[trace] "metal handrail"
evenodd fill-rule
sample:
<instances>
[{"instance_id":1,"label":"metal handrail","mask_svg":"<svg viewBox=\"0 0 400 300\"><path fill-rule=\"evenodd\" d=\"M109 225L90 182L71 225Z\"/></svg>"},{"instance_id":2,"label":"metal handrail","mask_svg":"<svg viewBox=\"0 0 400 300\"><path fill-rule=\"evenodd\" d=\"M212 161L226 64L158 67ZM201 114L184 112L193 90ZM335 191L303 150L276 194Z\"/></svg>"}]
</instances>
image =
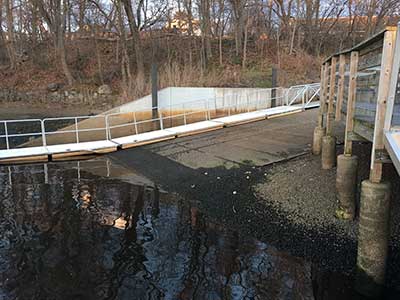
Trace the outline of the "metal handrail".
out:
<instances>
[{"instance_id":1,"label":"metal handrail","mask_svg":"<svg viewBox=\"0 0 400 300\"><path fill-rule=\"evenodd\" d=\"M50 118L38 119L3 120L0 123L4 124L4 133L0 138L6 138L6 148L10 150L10 143L9 139L15 137L38 136L42 136L42 145L47 146L47 135L75 133L75 138L76 144L80 142L79 132L88 132L105 131L107 140L111 140L111 129L125 127L131 125L135 125L135 133L138 134L137 126L140 124L158 121L162 130L163 128L163 120L181 117L184 116L184 124L187 124L187 116L193 114L205 112L205 120L211 120L211 111L218 109L228 110L228 115L231 115L232 108L247 107L247 111L250 111L252 105L256 104L254 108L256 109L261 101L269 101L281 99L286 99L286 104L283 100L280 104L290 106L297 100L300 95L304 95L309 89L315 92L309 100L305 103L303 98L302 104L303 108L307 105L316 97L319 92L319 83L293 86L286 90L281 96L269 97L264 100L260 96L261 93L282 89L281 87L268 89L258 89L253 92L246 94L246 101L241 103L237 101L239 96L242 97L242 95L237 93L233 93L221 96L173 104L168 105L164 107L157 106L149 108L146 111L158 110L159 116L151 119L138 121L136 119L136 112L144 112L142 108L126 112L118 112L106 114L101 114L93 116L54 117ZM41 127L41 132L17 133L10 134L8 129L8 124L17 123L24 123L38 122ZM185 112L180 114L162 117L162 110L166 110L175 107L187 107L195 103L204 103L204 108L191 112ZM80 129L78 124L81 120L96 119L104 119L105 127L85 128ZM133 113L134 121L122 124L114 125L110 125L110 119L114 116ZM62 129L50 130L45 124L54 121L64 121L66 120L73 120L73 124L66 126L67 129ZM224 105L217 106L217 101L229 98L228 102L232 102L234 96L236 100L235 103L229 103ZM299 89L293 99L288 99L290 91ZM249 101L250 97L256 94L260 99ZM71 125L75 129L68 129Z\"/></svg>"}]
</instances>

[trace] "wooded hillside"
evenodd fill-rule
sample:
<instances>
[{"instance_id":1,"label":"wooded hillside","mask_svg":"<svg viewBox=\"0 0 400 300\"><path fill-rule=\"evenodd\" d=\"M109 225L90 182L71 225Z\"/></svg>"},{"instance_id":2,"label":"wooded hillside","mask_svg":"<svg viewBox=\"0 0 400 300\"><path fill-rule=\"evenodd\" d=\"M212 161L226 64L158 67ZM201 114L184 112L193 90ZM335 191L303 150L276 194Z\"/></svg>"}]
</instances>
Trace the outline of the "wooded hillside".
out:
<instances>
[{"instance_id":1,"label":"wooded hillside","mask_svg":"<svg viewBox=\"0 0 400 300\"><path fill-rule=\"evenodd\" d=\"M127 100L150 92L150 69L154 62L159 66L160 86L236 86L265 87L270 86L271 68L278 68L280 85L317 81L319 74L319 63L324 56L353 45L388 25L397 23L400 6L400 2L395 0L370 0L366 1L342 0L329 1L315 0L89 0L0 0L0 88L14 88L20 90L45 89L51 82L66 88L96 87L105 84L112 86L114 92Z\"/></svg>"}]
</instances>

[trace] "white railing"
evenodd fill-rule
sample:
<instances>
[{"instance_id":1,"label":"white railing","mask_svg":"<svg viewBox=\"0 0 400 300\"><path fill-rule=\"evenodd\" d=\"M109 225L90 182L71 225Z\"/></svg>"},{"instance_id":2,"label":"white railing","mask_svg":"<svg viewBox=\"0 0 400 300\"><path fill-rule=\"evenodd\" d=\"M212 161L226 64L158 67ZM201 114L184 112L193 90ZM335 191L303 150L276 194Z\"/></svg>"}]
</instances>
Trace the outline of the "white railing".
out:
<instances>
[{"instance_id":1,"label":"white railing","mask_svg":"<svg viewBox=\"0 0 400 300\"><path fill-rule=\"evenodd\" d=\"M271 93L273 89L263 90L257 90L252 93L247 93L243 102L243 95L236 93L205 99L180 103L162 107L151 107L147 111L139 110L90 116L60 117L55 118L35 119L7 120L0 121L3 126L4 134L0 134L0 141L5 140L6 149L21 148L21 143L16 147L12 147L10 139L17 138L41 138L41 146L48 146L48 136L69 134L74 135L74 142L77 143L83 142L79 133L89 132L93 133L104 132L104 140L112 140L112 130L114 129L131 126L136 134L140 133L138 127L143 124L157 122L160 129L164 129L164 121L179 118L183 118L183 125L187 125L189 116L203 114L202 120L212 120L212 113L220 111L229 116L233 114L254 111L270 107L272 100L275 100L277 106L285 106L300 105L304 110L319 94L319 83L312 84L293 86L283 92L281 88L276 88L276 93L280 92L281 95L272 98ZM35 124L40 127L40 131L30 132L28 128L25 132L18 132L10 133L10 125L14 126L17 124L25 124L23 125ZM133 120L128 122L113 125L113 119L119 116L127 115L133 114ZM157 117L144 120L137 120L137 113L151 113L157 111ZM102 126L83 128L85 121L96 120L97 118ZM180 108L183 112L168 116L167 112L178 111ZM22 145L23 146L29 147L27 139Z\"/></svg>"}]
</instances>

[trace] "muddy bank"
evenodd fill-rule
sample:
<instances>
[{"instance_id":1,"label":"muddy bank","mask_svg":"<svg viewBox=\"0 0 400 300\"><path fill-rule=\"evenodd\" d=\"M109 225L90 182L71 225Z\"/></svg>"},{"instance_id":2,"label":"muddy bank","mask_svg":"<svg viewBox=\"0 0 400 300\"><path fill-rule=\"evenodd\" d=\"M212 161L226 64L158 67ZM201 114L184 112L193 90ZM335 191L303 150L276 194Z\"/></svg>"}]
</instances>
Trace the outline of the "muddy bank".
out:
<instances>
[{"instance_id":1,"label":"muddy bank","mask_svg":"<svg viewBox=\"0 0 400 300\"><path fill-rule=\"evenodd\" d=\"M91 115L100 113L103 111L101 106L98 110L96 107L81 105L77 106L63 105L62 104L46 105L31 103L23 103L11 102L9 103L0 103L0 120L9 119L39 118L54 117L70 116L85 115Z\"/></svg>"}]
</instances>

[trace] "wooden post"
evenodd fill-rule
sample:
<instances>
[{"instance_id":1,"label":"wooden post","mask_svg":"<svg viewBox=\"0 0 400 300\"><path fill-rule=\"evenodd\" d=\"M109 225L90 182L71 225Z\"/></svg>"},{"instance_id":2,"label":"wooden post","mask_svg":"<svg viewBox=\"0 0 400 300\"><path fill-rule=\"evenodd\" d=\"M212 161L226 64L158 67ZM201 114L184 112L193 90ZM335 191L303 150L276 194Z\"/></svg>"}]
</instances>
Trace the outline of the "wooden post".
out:
<instances>
[{"instance_id":1,"label":"wooden post","mask_svg":"<svg viewBox=\"0 0 400 300\"><path fill-rule=\"evenodd\" d=\"M151 67L151 74L152 94L152 118L155 119L158 117L158 68L156 63L153 63Z\"/></svg>"},{"instance_id":2,"label":"wooden post","mask_svg":"<svg viewBox=\"0 0 400 300\"><path fill-rule=\"evenodd\" d=\"M344 54L341 54L339 60L339 73L338 88L337 95L336 110L336 114L335 119L338 121L342 120L341 119L341 112L343 100L344 92L345 75L346 57Z\"/></svg>"},{"instance_id":3,"label":"wooden post","mask_svg":"<svg viewBox=\"0 0 400 300\"><path fill-rule=\"evenodd\" d=\"M277 96L276 90L277 86L278 72L276 68L274 66L272 69L272 76L271 81L272 85L271 96L271 108L276 107L276 94Z\"/></svg>"},{"instance_id":4,"label":"wooden post","mask_svg":"<svg viewBox=\"0 0 400 300\"><path fill-rule=\"evenodd\" d=\"M326 134L329 136L332 136L333 130L333 118L334 100L334 96L336 77L336 67L337 59L334 55L331 60L331 69L330 74L329 93L328 101L327 122L327 130Z\"/></svg>"},{"instance_id":5,"label":"wooden post","mask_svg":"<svg viewBox=\"0 0 400 300\"><path fill-rule=\"evenodd\" d=\"M392 73L391 77L390 84L388 99L387 103L385 121L384 130L390 130L392 121L395 99L398 86L397 85L399 81L400 65L400 23L398 23L397 30L396 41L394 50L394 54L392 66Z\"/></svg>"},{"instance_id":6,"label":"wooden post","mask_svg":"<svg viewBox=\"0 0 400 300\"><path fill-rule=\"evenodd\" d=\"M318 118L318 126L319 128L323 128L323 121L324 105L325 101L324 94L325 80L324 75L325 77L325 72L326 64L323 64L321 67L321 75L320 94L320 104Z\"/></svg>"},{"instance_id":7,"label":"wooden post","mask_svg":"<svg viewBox=\"0 0 400 300\"><path fill-rule=\"evenodd\" d=\"M378 151L384 150L384 131L386 110L386 106L388 98L390 81L392 69L392 65L394 53L394 46L396 35L396 31L385 31L381 67L381 72L379 82L379 86L376 111L374 133L371 160L370 181L374 183L379 183L382 178L382 161L377 161L377 157L376 155Z\"/></svg>"},{"instance_id":8,"label":"wooden post","mask_svg":"<svg viewBox=\"0 0 400 300\"><path fill-rule=\"evenodd\" d=\"M329 74L329 63L328 61L325 65L324 72L324 79L323 94L323 114L326 114L327 110L327 104L328 90Z\"/></svg>"},{"instance_id":9,"label":"wooden post","mask_svg":"<svg viewBox=\"0 0 400 300\"><path fill-rule=\"evenodd\" d=\"M347 157L352 155L352 142L349 136L354 130L354 118L356 99L357 77L358 66L359 54L356 50L351 53L350 64L349 84L348 93L347 104L346 121L345 138L344 153Z\"/></svg>"}]
</instances>

